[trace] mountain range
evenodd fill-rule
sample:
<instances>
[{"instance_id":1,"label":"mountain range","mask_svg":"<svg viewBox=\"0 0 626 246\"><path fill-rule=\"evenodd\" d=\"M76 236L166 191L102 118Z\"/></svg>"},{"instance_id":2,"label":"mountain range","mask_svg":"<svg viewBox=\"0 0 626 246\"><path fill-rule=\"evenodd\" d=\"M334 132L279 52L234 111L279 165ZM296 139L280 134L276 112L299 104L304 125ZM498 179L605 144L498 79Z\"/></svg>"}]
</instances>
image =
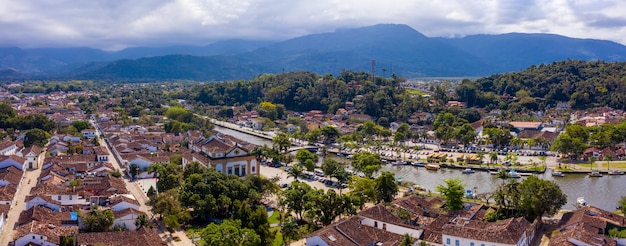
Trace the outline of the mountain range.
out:
<instances>
[{"instance_id":1,"label":"mountain range","mask_svg":"<svg viewBox=\"0 0 626 246\"><path fill-rule=\"evenodd\" d=\"M377 75L389 76L393 73L407 78L424 77L482 76L498 73L516 71L535 65L568 59L618 61L626 61L626 46L610 41L590 39L579 39L551 34L534 34L512 33L496 35L474 35L457 38L428 37L406 25L398 24L380 24L372 26L348 29L339 29L334 32L307 35L280 42L240 40L226 40L203 46L136 47L114 52L109 52L86 47L21 49L16 47L0 48L0 78L67 78L111 80L193 80L212 81L248 79L261 74L294 71L311 71L323 74L336 74L345 69L350 70L371 71L371 61L375 59Z\"/></svg>"}]
</instances>

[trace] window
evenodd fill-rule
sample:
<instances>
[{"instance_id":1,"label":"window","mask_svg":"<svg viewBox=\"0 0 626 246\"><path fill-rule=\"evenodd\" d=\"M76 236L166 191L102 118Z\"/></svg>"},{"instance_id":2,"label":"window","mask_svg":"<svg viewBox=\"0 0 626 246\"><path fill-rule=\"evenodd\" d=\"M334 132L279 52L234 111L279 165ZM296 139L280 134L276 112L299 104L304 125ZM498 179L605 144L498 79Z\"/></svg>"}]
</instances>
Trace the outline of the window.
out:
<instances>
[{"instance_id":1,"label":"window","mask_svg":"<svg viewBox=\"0 0 626 246\"><path fill-rule=\"evenodd\" d=\"M377 227L378 226L378 222L376 220L374 223L374 227Z\"/></svg>"},{"instance_id":2,"label":"window","mask_svg":"<svg viewBox=\"0 0 626 246\"><path fill-rule=\"evenodd\" d=\"M455 246L459 246L460 244L459 240L455 240Z\"/></svg>"},{"instance_id":3,"label":"window","mask_svg":"<svg viewBox=\"0 0 626 246\"><path fill-rule=\"evenodd\" d=\"M61 195L58 195L58 200L61 200Z\"/></svg>"},{"instance_id":4,"label":"window","mask_svg":"<svg viewBox=\"0 0 626 246\"><path fill-rule=\"evenodd\" d=\"M33 234L32 239L35 239L35 236Z\"/></svg>"},{"instance_id":5,"label":"window","mask_svg":"<svg viewBox=\"0 0 626 246\"><path fill-rule=\"evenodd\" d=\"M470 246L475 246L474 242L470 242Z\"/></svg>"},{"instance_id":6,"label":"window","mask_svg":"<svg viewBox=\"0 0 626 246\"><path fill-rule=\"evenodd\" d=\"M386 223L383 223L383 225L382 229L384 230L388 229L386 227Z\"/></svg>"},{"instance_id":7,"label":"window","mask_svg":"<svg viewBox=\"0 0 626 246\"><path fill-rule=\"evenodd\" d=\"M446 244L450 245L449 244L451 243L450 238L447 238L446 240Z\"/></svg>"},{"instance_id":8,"label":"window","mask_svg":"<svg viewBox=\"0 0 626 246\"><path fill-rule=\"evenodd\" d=\"M72 200L72 195L70 195L69 198L69 200Z\"/></svg>"},{"instance_id":9,"label":"window","mask_svg":"<svg viewBox=\"0 0 626 246\"><path fill-rule=\"evenodd\" d=\"M252 166L251 168L251 172L254 173L255 171L255 166Z\"/></svg>"}]
</instances>

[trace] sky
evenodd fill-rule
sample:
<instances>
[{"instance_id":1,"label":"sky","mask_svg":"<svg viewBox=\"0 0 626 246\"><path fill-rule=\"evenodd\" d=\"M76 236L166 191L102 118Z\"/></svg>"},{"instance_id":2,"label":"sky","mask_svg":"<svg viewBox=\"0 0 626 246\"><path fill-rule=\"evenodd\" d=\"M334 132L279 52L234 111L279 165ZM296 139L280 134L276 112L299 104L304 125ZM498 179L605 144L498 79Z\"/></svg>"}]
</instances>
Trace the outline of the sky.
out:
<instances>
[{"instance_id":1,"label":"sky","mask_svg":"<svg viewBox=\"0 0 626 246\"><path fill-rule=\"evenodd\" d=\"M604 39L626 44L626 1L622 0L387 0L383 1L363 0L0 0L0 47L15 46L24 48L47 47L92 47L107 50L117 50L134 46L203 45L216 41L230 39L263 40L279 41L314 33L331 32L340 28L360 27L383 23L406 24L430 37L459 37L475 34L497 34L513 32L532 33L550 33L579 38Z\"/></svg>"}]
</instances>

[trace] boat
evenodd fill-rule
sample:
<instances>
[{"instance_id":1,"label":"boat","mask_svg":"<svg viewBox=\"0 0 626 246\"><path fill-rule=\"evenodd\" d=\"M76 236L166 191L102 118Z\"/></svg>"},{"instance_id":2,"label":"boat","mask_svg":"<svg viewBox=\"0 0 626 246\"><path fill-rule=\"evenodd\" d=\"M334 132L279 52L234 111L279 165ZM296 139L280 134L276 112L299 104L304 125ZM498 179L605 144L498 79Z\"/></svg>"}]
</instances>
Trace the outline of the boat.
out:
<instances>
[{"instance_id":1,"label":"boat","mask_svg":"<svg viewBox=\"0 0 626 246\"><path fill-rule=\"evenodd\" d=\"M587 206L587 203L585 199L583 198L585 197L578 197L576 201L577 207L582 207Z\"/></svg>"},{"instance_id":2,"label":"boat","mask_svg":"<svg viewBox=\"0 0 626 246\"><path fill-rule=\"evenodd\" d=\"M429 164L425 165L425 168L428 170L437 170L441 167L439 165L435 164Z\"/></svg>"},{"instance_id":3,"label":"boat","mask_svg":"<svg viewBox=\"0 0 626 246\"><path fill-rule=\"evenodd\" d=\"M563 177L566 175L562 173L563 172L557 171L553 171L551 175L554 177Z\"/></svg>"},{"instance_id":4,"label":"boat","mask_svg":"<svg viewBox=\"0 0 626 246\"><path fill-rule=\"evenodd\" d=\"M398 161L394 161L396 162L392 162L391 165L394 166L399 166L406 165L406 163L404 162Z\"/></svg>"},{"instance_id":5,"label":"boat","mask_svg":"<svg viewBox=\"0 0 626 246\"><path fill-rule=\"evenodd\" d=\"M624 175L624 172L617 170L611 170L613 171L609 171L608 174L611 175Z\"/></svg>"},{"instance_id":6,"label":"boat","mask_svg":"<svg viewBox=\"0 0 626 246\"><path fill-rule=\"evenodd\" d=\"M589 177L602 177L603 175L597 170L593 170L591 171L593 172L589 173Z\"/></svg>"},{"instance_id":7,"label":"boat","mask_svg":"<svg viewBox=\"0 0 626 246\"><path fill-rule=\"evenodd\" d=\"M425 167L425 163L421 162L414 162L410 164L413 166L420 167Z\"/></svg>"},{"instance_id":8,"label":"boat","mask_svg":"<svg viewBox=\"0 0 626 246\"><path fill-rule=\"evenodd\" d=\"M468 168L468 169L463 170L463 172L461 173L466 174L470 174L476 172L473 170Z\"/></svg>"},{"instance_id":9,"label":"boat","mask_svg":"<svg viewBox=\"0 0 626 246\"><path fill-rule=\"evenodd\" d=\"M510 178L521 178L521 175L518 173L513 169L511 169L508 174Z\"/></svg>"}]
</instances>

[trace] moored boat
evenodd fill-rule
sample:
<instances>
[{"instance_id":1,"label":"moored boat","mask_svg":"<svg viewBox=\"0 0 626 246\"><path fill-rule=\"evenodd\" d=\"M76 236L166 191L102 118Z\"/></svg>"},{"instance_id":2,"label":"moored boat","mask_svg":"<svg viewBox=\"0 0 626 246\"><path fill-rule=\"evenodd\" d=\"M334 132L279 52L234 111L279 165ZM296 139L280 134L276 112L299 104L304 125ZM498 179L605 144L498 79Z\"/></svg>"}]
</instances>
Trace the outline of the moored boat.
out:
<instances>
[{"instance_id":1,"label":"moored boat","mask_svg":"<svg viewBox=\"0 0 626 246\"><path fill-rule=\"evenodd\" d=\"M463 170L463 174L470 174L476 172L473 170L468 168L468 169Z\"/></svg>"},{"instance_id":2,"label":"moored boat","mask_svg":"<svg viewBox=\"0 0 626 246\"><path fill-rule=\"evenodd\" d=\"M585 197L578 197L576 201L577 207L582 207L587 206L587 201L583 198Z\"/></svg>"},{"instance_id":3,"label":"moored boat","mask_svg":"<svg viewBox=\"0 0 626 246\"><path fill-rule=\"evenodd\" d=\"M428 170L437 170L441 167L439 165L435 164L429 164L425 165L425 168Z\"/></svg>"},{"instance_id":4,"label":"moored boat","mask_svg":"<svg viewBox=\"0 0 626 246\"><path fill-rule=\"evenodd\" d=\"M410 165L414 166L419 167L425 167L425 163L421 162L414 162Z\"/></svg>"},{"instance_id":5,"label":"moored boat","mask_svg":"<svg viewBox=\"0 0 626 246\"><path fill-rule=\"evenodd\" d=\"M613 171L609 171L608 174L611 175L624 175L624 172L617 170L611 170Z\"/></svg>"},{"instance_id":6,"label":"moored boat","mask_svg":"<svg viewBox=\"0 0 626 246\"><path fill-rule=\"evenodd\" d=\"M508 174L510 178L521 178L521 175L518 173L513 169L511 169Z\"/></svg>"},{"instance_id":7,"label":"moored boat","mask_svg":"<svg viewBox=\"0 0 626 246\"><path fill-rule=\"evenodd\" d=\"M589 175L591 177L602 177L603 175L597 170L592 170L591 174L590 172Z\"/></svg>"},{"instance_id":8,"label":"moored boat","mask_svg":"<svg viewBox=\"0 0 626 246\"><path fill-rule=\"evenodd\" d=\"M553 177L563 177L566 175L562 173L563 172L557 171L553 171L552 174Z\"/></svg>"}]
</instances>

